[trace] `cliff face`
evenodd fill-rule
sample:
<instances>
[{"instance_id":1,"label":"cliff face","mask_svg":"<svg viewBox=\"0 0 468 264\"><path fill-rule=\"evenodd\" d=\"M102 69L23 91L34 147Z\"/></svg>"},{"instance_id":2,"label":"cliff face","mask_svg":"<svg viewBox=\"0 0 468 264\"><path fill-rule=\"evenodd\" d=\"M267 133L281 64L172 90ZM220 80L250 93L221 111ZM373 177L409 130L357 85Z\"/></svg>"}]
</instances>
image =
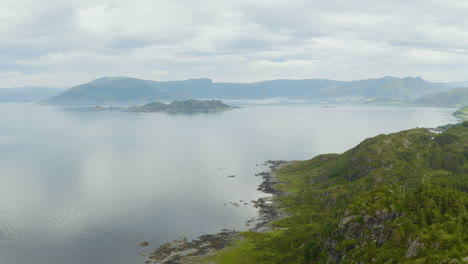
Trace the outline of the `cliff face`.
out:
<instances>
[{"instance_id":1,"label":"cliff face","mask_svg":"<svg viewBox=\"0 0 468 264\"><path fill-rule=\"evenodd\" d=\"M403 213L397 212L392 205L390 209L385 208L379 209L373 212L369 212L364 209L357 213L351 215L350 210L338 218L341 220L337 228L332 231L331 236L323 239L322 243L322 247L328 252L327 261L331 263L339 263L351 258L359 252L368 247L371 243L378 247L382 246L390 240L394 230L391 225L398 217L406 215ZM343 246L343 240L348 241L346 245ZM349 257L350 252L354 252Z\"/></svg>"},{"instance_id":2,"label":"cliff face","mask_svg":"<svg viewBox=\"0 0 468 264\"><path fill-rule=\"evenodd\" d=\"M280 181L285 182L277 187L290 195L277 198L281 206L289 213L289 217L274 223L275 231L263 234L248 232L243 234L245 240L232 249L218 254L213 260L217 263L237 263L231 259L248 263L461 263L468 259L468 121L441 134L435 134L423 129L415 129L388 135L380 135L366 140L354 148L342 154L329 154L319 156L307 161L293 163L278 170L277 174Z\"/></svg>"}]
</instances>

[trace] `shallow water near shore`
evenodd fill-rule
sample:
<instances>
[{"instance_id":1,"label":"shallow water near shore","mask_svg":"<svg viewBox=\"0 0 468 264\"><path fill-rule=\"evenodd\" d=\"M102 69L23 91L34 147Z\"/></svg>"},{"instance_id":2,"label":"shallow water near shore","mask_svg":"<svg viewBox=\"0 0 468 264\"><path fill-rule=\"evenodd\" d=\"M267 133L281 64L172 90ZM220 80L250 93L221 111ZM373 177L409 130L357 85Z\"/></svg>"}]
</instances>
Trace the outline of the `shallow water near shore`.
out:
<instances>
[{"instance_id":1,"label":"shallow water near shore","mask_svg":"<svg viewBox=\"0 0 468 264\"><path fill-rule=\"evenodd\" d=\"M251 202L265 195L256 190L262 179L253 175L267 169L259 164L267 160L304 160L323 153L343 152L368 137L416 127L434 127L457 121L450 114L456 109L397 106L337 105L333 108L326 108L321 105L247 105L243 108L225 112L188 115L182 114L68 111L51 106L40 106L32 104L0 104L0 264L81 264L86 263L139 264L146 259L137 253L147 253L161 244L183 237L193 238L204 233L216 233L223 229L246 229L245 222L257 214ZM138 246L141 241L148 241L151 246L143 248Z\"/></svg>"}]
</instances>

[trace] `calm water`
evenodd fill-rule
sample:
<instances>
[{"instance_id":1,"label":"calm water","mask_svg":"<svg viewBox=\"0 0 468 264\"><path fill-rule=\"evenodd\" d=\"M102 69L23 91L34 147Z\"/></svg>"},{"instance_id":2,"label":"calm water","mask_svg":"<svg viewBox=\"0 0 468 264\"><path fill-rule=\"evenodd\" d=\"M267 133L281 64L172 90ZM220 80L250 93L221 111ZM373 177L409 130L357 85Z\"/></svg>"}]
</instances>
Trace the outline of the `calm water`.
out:
<instances>
[{"instance_id":1,"label":"calm water","mask_svg":"<svg viewBox=\"0 0 468 264\"><path fill-rule=\"evenodd\" d=\"M173 115L162 113L79 112L63 111L56 108L26 104L0 104L0 264L105 264L140 264L145 260L139 255L161 244L184 236L192 238L203 233L217 232L224 228L245 229L245 221L257 215L250 201L263 196L255 190L261 180L253 175L265 168L255 165L270 159L284 159L288 160L307 159L322 153L342 152L354 146L367 137L417 127L432 127L456 121L450 115L455 109L375 106L338 106L334 108L323 108L318 105L250 105L241 109L217 114ZM248 205L233 208L228 202L249 201ZM150 241L150 248L141 248L137 245L144 240ZM234 173L235 178L227 178Z\"/></svg>"}]
</instances>

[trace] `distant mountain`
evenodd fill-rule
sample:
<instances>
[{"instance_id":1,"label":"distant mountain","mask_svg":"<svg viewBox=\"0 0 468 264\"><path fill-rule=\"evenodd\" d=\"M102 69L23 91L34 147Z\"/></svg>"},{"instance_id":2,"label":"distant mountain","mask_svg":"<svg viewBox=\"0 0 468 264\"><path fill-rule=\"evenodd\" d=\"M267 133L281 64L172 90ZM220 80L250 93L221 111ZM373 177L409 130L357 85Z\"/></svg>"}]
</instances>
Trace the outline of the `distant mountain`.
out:
<instances>
[{"instance_id":1,"label":"distant mountain","mask_svg":"<svg viewBox=\"0 0 468 264\"><path fill-rule=\"evenodd\" d=\"M161 82L124 77L104 77L91 82L73 87L45 102L52 104L99 104L145 102L164 100L199 99L261 99L275 97L287 97L324 100L332 100L338 98L380 99L405 101L414 99L421 96L450 89L446 85L427 82L420 78L406 78L386 77L382 78L347 82L322 79L290 80L275 80L251 83L215 83L209 79L195 79L180 81Z\"/></svg>"},{"instance_id":2,"label":"distant mountain","mask_svg":"<svg viewBox=\"0 0 468 264\"><path fill-rule=\"evenodd\" d=\"M260 99L276 97L303 97L303 96L327 87L339 85L346 83L347 82L333 80L321 79L288 80L286 78L282 80L274 80L251 83L213 83L216 93L214 94L215 98L238 99Z\"/></svg>"},{"instance_id":3,"label":"distant mountain","mask_svg":"<svg viewBox=\"0 0 468 264\"><path fill-rule=\"evenodd\" d=\"M458 88L447 91L431 95L427 95L419 98L414 101L414 103L419 104L425 105L442 106L464 106L468 105L468 88Z\"/></svg>"},{"instance_id":4,"label":"distant mountain","mask_svg":"<svg viewBox=\"0 0 468 264\"><path fill-rule=\"evenodd\" d=\"M188 99L193 97L191 91L199 91L201 96L205 93L210 93L212 81L208 79L199 79L182 81L160 82L123 77L105 77L93 81L89 83L76 86L44 102L54 104L100 104L104 103L135 102L142 102L160 100Z\"/></svg>"},{"instance_id":5,"label":"distant mountain","mask_svg":"<svg viewBox=\"0 0 468 264\"><path fill-rule=\"evenodd\" d=\"M39 87L38 87L20 87L16 88L0 88L0 102L32 102L44 100L50 98L59 94L65 90L64 88Z\"/></svg>"},{"instance_id":6,"label":"distant mountain","mask_svg":"<svg viewBox=\"0 0 468 264\"><path fill-rule=\"evenodd\" d=\"M361 80L348 82L340 85L331 86L317 91L309 95L309 97L316 98L337 98L344 97L353 98L351 97L372 99L406 101L413 100L423 95L447 90L449 89L446 85L433 83L426 81L419 77L414 78L412 77L401 78L391 77L384 77L384 78Z\"/></svg>"},{"instance_id":7,"label":"distant mountain","mask_svg":"<svg viewBox=\"0 0 468 264\"><path fill-rule=\"evenodd\" d=\"M468 87L468 81L464 81L460 82L449 82L439 83L445 85L452 88L455 88Z\"/></svg>"},{"instance_id":8,"label":"distant mountain","mask_svg":"<svg viewBox=\"0 0 468 264\"><path fill-rule=\"evenodd\" d=\"M214 83L209 79L194 79L181 81L158 82L154 81L123 77L105 77L93 81L89 83L80 85L73 87L59 95L48 100L44 103L57 104L103 104L118 103L147 102L161 100L175 100L199 98L208 99L215 99L219 98L232 99L258 99L274 97L298 97L324 87L341 83L340 81L324 80L320 79L304 80L280 80L266 81L254 83Z\"/></svg>"}]
</instances>

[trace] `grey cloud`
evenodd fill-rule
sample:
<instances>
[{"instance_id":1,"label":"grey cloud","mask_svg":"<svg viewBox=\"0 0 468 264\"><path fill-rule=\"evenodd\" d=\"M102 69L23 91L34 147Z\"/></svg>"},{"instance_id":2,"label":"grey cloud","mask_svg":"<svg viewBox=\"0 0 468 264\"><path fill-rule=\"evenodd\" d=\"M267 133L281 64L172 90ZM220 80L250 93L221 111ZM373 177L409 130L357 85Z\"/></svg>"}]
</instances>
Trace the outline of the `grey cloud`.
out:
<instances>
[{"instance_id":1,"label":"grey cloud","mask_svg":"<svg viewBox=\"0 0 468 264\"><path fill-rule=\"evenodd\" d=\"M209 0L79 0L63 1L41 0L0 0L0 57L3 61L0 67L0 86L36 85L39 80L41 85L69 86L107 75L122 75L161 80L207 77L220 81L251 81L280 78L330 78L347 80L390 75L400 76L419 75L430 80L465 80L468 61L468 17L468 5L456 0L413 1L323 0L256 0L221 1Z\"/></svg>"}]
</instances>

